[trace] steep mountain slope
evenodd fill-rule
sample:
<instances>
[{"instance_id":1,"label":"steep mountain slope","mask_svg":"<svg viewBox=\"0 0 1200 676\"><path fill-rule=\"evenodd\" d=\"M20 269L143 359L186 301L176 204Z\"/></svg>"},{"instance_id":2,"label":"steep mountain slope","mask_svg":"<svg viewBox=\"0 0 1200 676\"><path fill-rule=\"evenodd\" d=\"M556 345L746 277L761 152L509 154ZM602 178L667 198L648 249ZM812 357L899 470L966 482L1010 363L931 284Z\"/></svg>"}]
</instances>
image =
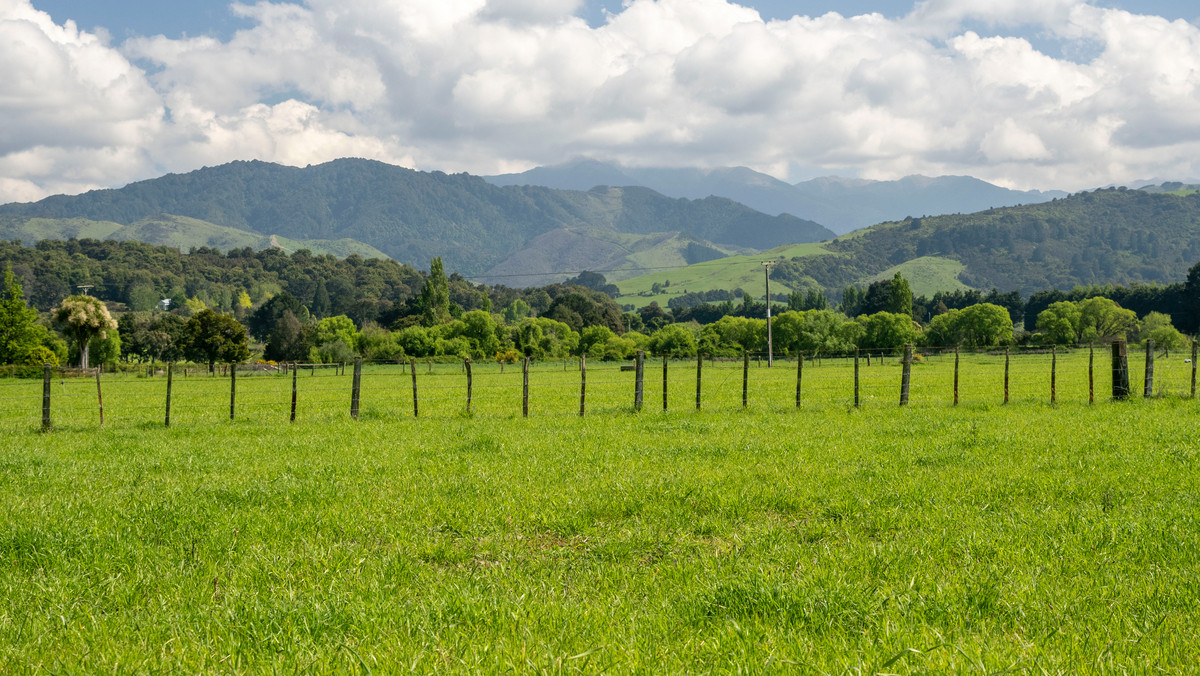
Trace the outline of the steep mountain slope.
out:
<instances>
[{"instance_id":1,"label":"steep mountain slope","mask_svg":"<svg viewBox=\"0 0 1200 676\"><path fill-rule=\"evenodd\" d=\"M535 187L498 187L471 175L418 172L373 161L344 159L302 169L261 162L239 162L135 183L120 189L94 191L78 196L56 196L34 203L0 206L0 217L81 218L127 225L164 212L265 235L273 234L296 239L355 239L371 245L398 260L424 266L432 256L443 256L448 269L468 275L480 274L521 249L536 236L564 227L599 227L638 234L683 230L698 238L739 247L764 248L790 242L820 241L834 234L818 225L790 216L768 216L726 199L683 200L668 198L643 188L581 192Z\"/></svg>"},{"instance_id":2,"label":"steep mountain slope","mask_svg":"<svg viewBox=\"0 0 1200 676\"><path fill-rule=\"evenodd\" d=\"M957 176L930 177L912 176L895 181L874 181L840 178L821 178L792 185L744 167L700 169L635 168L585 159L559 165L536 168L523 173L486 177L488 181L502 186L535 185L564 189L587 190L595 186L643 186L672 197L697 199L712 195L728 198L768 214L786 213L817 222L840 234L880 222L927 214L968 213L990 208L1042 202L1067 196L1064 192L1018 191L1002 188L974 178Z\"/></svg>"}]
</instances>

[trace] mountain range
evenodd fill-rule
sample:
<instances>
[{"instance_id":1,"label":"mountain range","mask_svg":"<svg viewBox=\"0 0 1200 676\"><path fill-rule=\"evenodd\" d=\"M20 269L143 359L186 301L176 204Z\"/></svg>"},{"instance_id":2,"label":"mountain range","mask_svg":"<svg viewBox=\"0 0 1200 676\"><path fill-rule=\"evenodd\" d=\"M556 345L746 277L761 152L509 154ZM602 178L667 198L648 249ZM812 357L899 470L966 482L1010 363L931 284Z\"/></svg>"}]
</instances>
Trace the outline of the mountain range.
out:
<instances>
[{"instance_id":1,"label":"mountain range","mask_svg":"<svg viewBox=\"0 0 1200 676\"><path fill-rule=\"evenodd\" d=\"M972 177L960 176L911 176L892 181L874 181L850 178L827 177L791 184L744 167L725 167L710 169L680 168L637 168L589 159L580 159L563 164L536 168L525 172L485 177L488 181L501 186L532 185L571 190L587 190L597 186L637 186L649 188L669 197L696 199L711 196L725 197L767 214L788 214L818 222L840 235L881 222L914 216L977 212L991 208L1045 202L1069 194L1061 191L1020 191L1003 188Z\"/></svg>"},{"instance_id":2,"label":"mountain range","mask_svg":"<svg viewBox=\"0 0 1200 676\"><path fill-rule=\"evenodd\" d=\"M607 187L584 191L493 185L474 175L416 171L369 160L343 159L302 169L257 161L233 163L134 183L119 189L98 190L75 196L53 196L34 203L0 205L3 234L21 233L32 219L66 220L85 221L129 226L149 218L180 217L264 236L308 240L358 240L397 260L423 268L432 257L441 256L447 269L469 276L496 274L559 272L563 279L575 268L550 236L546 247L537 246L553 233L589 241L609 253L596 259L621 263L620 251L632 254L650 245L612 237L613 233L648 236L664 241L663 233L673 233L680 264L686 262L686 250L709 250L723 256L729 249L762 249L792 242L812 242L830 238L834 234L818 224L788 215L767 215L725 198L675 199L641 187ZM547 275L529 276L533 283L544 281ZM518 284L532 283L522 278L513 278ZM518 255L519 263L505 262Z\"/></svg>"}]
</instances>

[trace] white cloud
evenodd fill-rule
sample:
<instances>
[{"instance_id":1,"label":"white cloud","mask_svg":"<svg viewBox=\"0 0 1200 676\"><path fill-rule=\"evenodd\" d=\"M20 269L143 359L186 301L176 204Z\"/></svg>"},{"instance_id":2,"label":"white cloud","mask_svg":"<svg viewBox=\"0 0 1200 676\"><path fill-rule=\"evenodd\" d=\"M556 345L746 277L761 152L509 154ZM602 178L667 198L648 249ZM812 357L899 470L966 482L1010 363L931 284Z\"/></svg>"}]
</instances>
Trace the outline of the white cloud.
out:
<instances>
[{"instance_id":1,"label":"white cloud","mask_svg":"<svg viewBox=\"0 0 1200 676\"><path fill-rule=\"evenodd\" d=\"M723 0L634 0L595 29L576 16L580 0L317 0L233 5L254 26L228 39L147 37L115 46L70 24L58 26L26 0L0 0L0 115L0 201L105 185L241 158L308 165L342 156L364 156L421 168L492 173L590 155L641 165L743 165L775 171L798 165L886 178L915 172L968 174L1014 186L1077 189L1149 176L1200 175L1200 29L1192 24L1097 7L1080 0L1015 3L1004 0L923 0L905 18L824 16L764 22L754 10ZM1040 51L1016 29L1023 35L1048 35L1067 46L1087 44L1096 56L1083 62Z\"/></svg>"}]
</instances>

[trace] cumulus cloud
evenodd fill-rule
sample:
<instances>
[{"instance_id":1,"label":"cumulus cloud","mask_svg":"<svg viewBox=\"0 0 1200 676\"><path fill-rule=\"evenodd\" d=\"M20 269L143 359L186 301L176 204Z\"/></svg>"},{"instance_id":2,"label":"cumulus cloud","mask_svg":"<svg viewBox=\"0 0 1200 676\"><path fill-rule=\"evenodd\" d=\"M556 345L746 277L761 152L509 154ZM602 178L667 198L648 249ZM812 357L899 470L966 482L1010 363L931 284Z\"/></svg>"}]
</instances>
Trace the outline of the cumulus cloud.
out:
<instances>
[{"instance_id":1,"label":"cumulus cloud","mask_svg":"<svg viewBox=\"0 0 1200 676\"><path fill-rule=\"evenodd\" d=\"M581 0L312 0L231 5L252 26L228 38L147 36L112 45L107 38L55 23L26 0L0 0L0 66L7 75L0 89L0 201L35 198L250 157L299 165L348 156L368 157L420 168L485 173L511 171L588 154L636 165L749 166L786 178L791 165L886 179L908 174L970 174L1015 187L1076 189L1152 176L1200 175L1200 27L1098 6L1085 1L921 0L901 19L836 14L765 22L755 10L726 0L630 0L598 28L580 19ZM1088 47L1086 60L1067 58L1031 36L1050 37L1049 44Z\"/></svg>"}]
</instances>

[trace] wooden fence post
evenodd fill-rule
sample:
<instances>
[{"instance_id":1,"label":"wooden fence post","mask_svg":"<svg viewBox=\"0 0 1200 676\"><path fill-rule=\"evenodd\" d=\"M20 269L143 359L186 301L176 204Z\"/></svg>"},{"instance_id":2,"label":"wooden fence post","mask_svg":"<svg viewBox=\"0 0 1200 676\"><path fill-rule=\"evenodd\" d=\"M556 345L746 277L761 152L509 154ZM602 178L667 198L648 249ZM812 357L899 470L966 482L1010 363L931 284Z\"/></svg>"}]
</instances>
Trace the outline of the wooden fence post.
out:
<instances>
[{"instance_id":1,"label":"wooden fence post","mask_svg":"<svg viewBox=\"0 0 1200 676\"><path fill-rule=\"evenodd\" d=\"M585 415L586 403L586 355L581 355L580 360L580 375L581 379L580 390L580 405L579 414L581 418Z\"/></svg>"},{"instance_id":2,"label":"wooden fence post","mask_svg":"<svg viewBox=\"0 0 1200 676\"><path fill-rule=\"evenodd\" d=\"M1057 346L1052 346L1052 355L1051 376L1050 383L1051 395L1050 399L1052 404L1056 404L1056 373L1057 351Z\"/></svg>"},{"instance_id":3,"label":"wooden fence post","mask_svg":"<svg viewBox=\"0 0 1200 676\"><path fill-rule=\"evenodd\" d=\"M802 352L798 352L798 359L796 381L795 404L796 402L796 408L801 408L802 386L803 366L804 360L804 356Z\"/></svg>"},{"instance_id":4,"label":"wooden fence post","mask_svg":"<svg viewBox=\"0 0 1200 676\"><path fill-rule=\"evenodd\" d=\"M165 410L164 427L170 427L171 407L172 383L173 379L173 363L169 362L167 364L167 384L165 406Z\"/></svg>"},{"instance_id":5,"label":"wooden fence post","mask_svg":"<svg viewBox=\"0 0 1200 676\"><path fill-rule=\"evenodd\" d=\"M664 412L668 410L668 357L664 352L662 366L662 398L663 410Z\"/></svg>"},{"instance_id":6,"label":"wooden fence post","mask_svg":"<svg viewBox=\"0 0 1200 676\"><path fill-rule=\"evenodd\" d=\"M1197 343L1194 340L1192 344L1191 373L1191 398L1196 398L1197 355L1198 351Z\"/></svg>"},{"instance_id":7,"label":"wooden fence post","mask_svg":"<svg viewBox=\"0 0 1200 676\"><path fill-rule=\"evenodd\" d=\"M466 410L469 415L471 412L473 389L472 364L470 358L465 358L463 364L467 380L467 387Z\"/></svg>"},{"instance_id":8,"label":"wooden fence post","mask_svg":"<svg viewBox=\"0 0 1200 676\"><path fill-rule=\"evenodd\" d=\"M294 423L296 419L297 398L298 390L297 383L298 371L298 367L293 364L292 369L292 390L290 416L290 422Z\"/></svg>"},{"instance_id":9,"label":"wooden fence post","mask_svg":"<svg viewBox=\"0 0 1200 676\"><path fill-rule=\"evenodd\" d=\"M352 379L351 417L355 420L359 420L360 405L362 362L362 358L358 356L355 360Z\"/></svg>"},{"instance_id":10,"label":"wooden fence post","mask_svg":"<svg viewBox=\"0 0 1200 676\"><path fill-rule=\"evenodd\" d=\"M104 413L102 392L101 385L101 369L97 369L96 374L96 380L98 401L100 426L103 427L104 423Z\"/></svg>"},{"instance_id":11,"label":"wooden fence post","mask_svg":"<svg viewBox=\"0 0 1200 676\"><path fill-rule=\"evenodd\" d=\"M643 405L643 389L644 351L638 350L636 358L635 369L635 400L634 405L635 411L641 412Z\"/></svg>"},{"instance_id":12,"label":"wooden fence post","mask_svg":"<svg viewBox=\"0 0 1200 676\"><path fill-rule=\"evenodd\" d=\"M1124 400L1128 398L1130 393L1130 387L1127 356L1127 347L1125 341L1114 341L1112 345L1112 396L1114 400Z\"/></svg>"},{"instance_id":13,"label":"wooden fence post","mask_svg":"<svg viewBox=\"0 0 1200 676\"><path fill-rule=\"evenodd\" d=\"M52 369L51 364L44 364L43 381L42 425L41 429L45 432L50 430L52 426L51 415L51 391Z\"/></svg>"},{"instance_id":14,"label":"wooden fence post","mask_svg":"<svg viewBox=\"0 0 1200 676\"><path fill-rule=\"evenodd\" d=\"M1146 355L1144 379L1144 399L1153 396L1154 373L1154 342L1152 338L1145 341L1145 349Z\"/></svg>"},{"instance_id":15,"label":"wooden fence post","mask_svg":"<svg viewBox=\"0 0 1200 676\"><path fill-rule=\"evenodd\" d=\"M959 347L955 347L955 354L954 378L953 387L953 400L954 406L959 406L959 385L960 363Z\"/></svg>"},{"instance_id":16,"label":"wooden fence post","mask_svg":"<svg viewBox=\"0 0 1200 676\"><path fill-rule=\"evenodd\" d=\"M1009 386L1010 380L1010 348L1006 347L1005 354L1004 379L1004 390L1003 403L1008 405L1010 397L1010 390Z\"/></svg>"},{"instance_id":17,"label":"wooden fence post","mask_svg":"<svg viewBox=\"0 0 1200 676\"><path fill-rule=\"evenodd\" d=\"M232 422L235 418L236 402L236 363L230 363L228 371L230 375L230 419Z\"/></svg>"},{"instance_id":18,"label":"wooden fence post","mask_svg":"<svg viewBox=\"0 0 1200 676\"><path fill-rule=\"evenodd\" d=\"M523 386L522 407L523 417L528 417L529 411L529 370L530 358L526 356L523 362Z\"/></svg>"},{"instance_id":19,"label":"wooden fence post","mask_svg":"<svg viewBox=\"0 0 1200 676\"><path fill-rule=\"evenodd\" d=\"M410 358L410 367L412 384L413 406L414 418L419 417L418 396L417 377L415 357Z\"/></svg>"},{"instance_id":20,"label":"wooden fence post","mask_svg":"<svg viewBox=\"0 0 1200 676\"><path fill-rule=\"evenodd\" d=\"M702 374L703 356L698 349L697 353L696 376L695 406L697 411L701 410Z\"/></svg>"},{"instance_id":21,"label":"wooden fence post","mask_svg":"<svg viewBox=\"0 0 1200 676\"><path fill-rule=\"evenodd\" d=\"M1089 362L1088 371L1089 393L1089 404L1094 404L1094 397L1095 393L1094 386L1094 345L1089 345Z\"/></svg>"},{"instance_id":22,"label":"wooden fence post","mask_svg":"<svg viewBox=\"0 0 1200 676\"><path fill-rule=\"evenodd\" d=\"M744 350L743 353L743 377L742 398L743 410L748 409L748 391L749 369L749 353Z\"/></svg>"},{"instance_id":23,"label":"wooden fence post","mask_svg":"<svg viewBox=\"0 0 1200 676\"><path fill-rule=\"evenodd\" d=\"M913 345L910 343L905 345L904 350L900 402L901 407L909 404L911 370L913 350Z\"/></svg>"},{"instance_id":24,"label":"wooden fence post","mask_svg":"<svg viewBox=\"0 0 1200 676\"><path fill-rule=\"evenodd\" d=\"M857 348L854 355L854 405L856 408L860 407L860 374L859 351Z\"/></svg>"}]
</instances>

